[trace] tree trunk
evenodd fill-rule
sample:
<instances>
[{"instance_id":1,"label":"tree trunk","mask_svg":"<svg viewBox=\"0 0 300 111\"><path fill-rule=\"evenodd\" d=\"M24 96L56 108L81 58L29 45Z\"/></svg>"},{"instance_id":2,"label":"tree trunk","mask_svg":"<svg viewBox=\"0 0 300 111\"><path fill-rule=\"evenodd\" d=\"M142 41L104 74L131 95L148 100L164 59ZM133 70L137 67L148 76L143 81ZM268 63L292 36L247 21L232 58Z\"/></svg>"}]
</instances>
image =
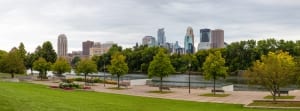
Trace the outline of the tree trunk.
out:
<instances>
[{"instance_id":1,"label":"tree trunk","mask_svg":"<svg viewBox=\"0 0 300 111\"><path fill-rule=\"evenodd\" d=\"M162 92L162 77L160 77L160 84L159 91Z\"/></svg>"},{"instance_id":2,"label":"tree trunk","mask_svg":"<svg viewBox=\"0 0 300 111\"><path fill-rule=\"evenodd\" d=\"M277 90L278 96L279 98L281 96L280 92L280 88L278 86Z\"/></svg>"},{"instance_id":3,"label":"tree trunk","mask_svg":"<svg viewBox=\"0 0 300 111\"><path fill-rule=\"evenodd\" d=\"M85 75L85 85L87 85L87 79L86 78L87 74L83 74Z\"/></svg>"},{"instance_id":4,"label":"tree trunk","mask_svg":"<svg viewBox=\"0 0 300 111\"><path fill-rule=\"evenodd\" d=\"M117 75L118 81L118 90L120 88L119 79L119 77L121 76Z\"/></svg>"},{"instance_id":5,"label":"tree trunk","mask_svg":"<svg viewBox=\"0 0 300 111\"><path fill-rule=\"evenodd\" d=\"M11 73L11 78L14 78L14 73Z\"/></svg>"},{"instance_id":6,"label":"tree trunk","mask_svg":"<svg viewBox=\"0 0 300 111\"><path fill-rule=\"evenodd\" d=\"M214 83L213 88L214 92L213 90L214 97L216 93L215 84L216 78L214 77L213 79Z\"/></svg>"},{"instance_id":7,"label":"tree trunk","mask_svg":"<svg viewBox=\"0 0 300 111\"><path fill-rule=\"evenodd\" d=\"M272 95L273 99L273 103L276 104L276 92L274 91Z\"/></svg>"}]
</instances>

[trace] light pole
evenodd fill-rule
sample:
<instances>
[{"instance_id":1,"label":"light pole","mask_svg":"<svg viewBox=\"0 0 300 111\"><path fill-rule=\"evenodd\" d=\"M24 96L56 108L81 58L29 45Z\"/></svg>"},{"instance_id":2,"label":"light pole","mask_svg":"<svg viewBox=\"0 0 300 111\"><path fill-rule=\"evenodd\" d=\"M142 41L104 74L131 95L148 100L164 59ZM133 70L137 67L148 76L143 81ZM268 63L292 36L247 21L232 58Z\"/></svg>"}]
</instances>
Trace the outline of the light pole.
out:
<instances>
[{"instance_id":1,"label":"light pole","mask_svg":"<svg viewBox=\"0 0 300 111\"><path fill-rule=\"evenodd\" d=\"M189 68L189 95L191 93L190 88L190 73L191 63L188 64Z\"/></svg>"}]
</instances>

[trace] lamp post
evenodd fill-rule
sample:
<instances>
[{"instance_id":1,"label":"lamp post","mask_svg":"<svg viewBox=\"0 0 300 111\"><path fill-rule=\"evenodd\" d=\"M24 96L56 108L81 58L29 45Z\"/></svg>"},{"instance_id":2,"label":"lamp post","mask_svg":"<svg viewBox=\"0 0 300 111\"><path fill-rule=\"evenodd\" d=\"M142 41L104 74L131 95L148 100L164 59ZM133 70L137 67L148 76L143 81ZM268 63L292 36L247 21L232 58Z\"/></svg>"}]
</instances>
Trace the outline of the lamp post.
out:
<instances>
[{"instance_id":1,"label":"lamp post","mask_svg":"<svg viewBox=\"0 0 300 111\"><path fill-rule=\"evenodd\" d=\"M190 83L191 85L190 80L190 73L191 63L188 64L189 68L189 85L188 83L189 89L189 95L191 93L190 88Z\"/></svg>"},{"instance_id":2,"label":"lamp post","mask_svg":"<svg viewBox=\"0 0 300 111\"><path fill-rule=\"evenodd\" d=\"M104 81L103 82L104 83L104 88L106 85L105 85L105 79L106 79L106 76L105 76L105 59L104 59L104 69L103 69L103 72L104 72ZM105 57L104 57L105 58Z\"/></svg>"}]
</instances>

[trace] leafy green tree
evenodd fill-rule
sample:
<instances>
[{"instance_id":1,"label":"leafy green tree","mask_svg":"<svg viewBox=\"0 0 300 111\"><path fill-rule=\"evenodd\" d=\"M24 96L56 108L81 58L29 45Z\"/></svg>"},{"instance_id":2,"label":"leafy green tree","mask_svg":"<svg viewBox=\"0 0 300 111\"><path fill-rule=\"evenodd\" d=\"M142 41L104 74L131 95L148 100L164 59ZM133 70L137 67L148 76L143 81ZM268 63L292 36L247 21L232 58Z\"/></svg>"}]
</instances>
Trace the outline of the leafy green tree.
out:
<instances>
[{"instance_id":1,"label":"leafy green tree","mask_svg":"<svg viewBox=\"0 0 300 111\"><path fill-rule=\"evenodd\" d=\"M166 53L165 55L165 50L161 49L159 49L159 51L154 57L153 62L152 60L148 69L148 74L150 78L154 76L159 77L160 79L160 85L159 89L161 93L162 92L162 88L163 84L162 83L163 77L165 77L175 72L175 70L171 63L170 59Z\"/></svg>"},{"instance_id":2,"label":"leafy green tree","mask_svg":"<svg viewBox=\"0 0 300 111\"><path fill-rule=\"evenodd\" d=\"M53 48L53 47L50 41L45 41L47 42L44 42L40 51L41 51L40 54L41 52L41 57L42 57L48 62L54 63L56 60L57 59L57 55L54 49Z\"/></svg>"},{"instance_id":3,"label":"leafy green tree","mask_svg":"<svg viewBox=\"0 0 300 111\"><path fill-rule=\"evenodd\" d=\"M75 56L71 61L71 66L74 68L79 61L81 60L79 56Z\"/></svg>"},{"instance_id":4,"label":"leafy green tree","mask_svg":"<svg viewBox=\"0 0 300 111\"><path fill-rule=\"evenodd\" d=\"M128 67L126 61L125 63L126 57L120 53L115 53L112 57L111 64L112 65L108 66L108 71L113 75L117 75L118 81L118 88L120 88L119 80L120 76L124 75L124 74L128 73Z\"/></svg>"},{"instance_id":5,"label":"leafy green tree","mask_svg":"<svg viewBox=\"0 0 300 111\"><path fill-rule=\"evenodd\" d=\"M20 57L24 62L25 64L26 53L28 52L26 52L24 44L21 42L18 48L18 52Z\"/></svg>"},{"instance_id":6,"label":"leafy green tree","mask_svg":"<svg viewBox=\"0 0 300 111\"><path fill-rule=\"evenodd\" d=\"M5 59L6 59L8 53L6 51L2 50L0 50L0 72L4 72L5 66L4 68L5 63Z\"/></svg>"},{"instance_id":7,"label":"leafy green tree","mask_svg":"<svg viewBox=\"0 0 300 111\"><path fill-rule=\"evenodd\" d=\"M46 78L46 73L47 75L46 71L48 71L50 69L51 65L51 63L46 61L44 58L40 57L38 60L34 61L33 65L33 69L37 71L39 71L39 77L41 80L45 78Z\"/></svg>"},{"instance_id":8,"label":"leafy green tree","mask_svg":"<svg viewBox=\"0 0 300 111\"><path fill-rule=\"evenodd\" d=\"M33 53L27 53L25 60L25 65L26 69L30 69L31 73L32 75L33 73L33 64L36 59L36 55Z\"/></svg>"},{"instance_id":9,"label":"leafy green tree","mask_svg":"<svg viewBox=\"0 0 300 111\"><path fill-rule=\"evenodd\" d=\"M24 74L26 69L23 62L22 58L20 58L18 51L18 49L17 48L13 48L7 55L8 56L3 57L3 61L2 62L4 63L0 63L4 65L3 72L10 73L12 78L14 78L14 74Z\"/></svg>"},{"instance_id":10,"label":"leafy green tree","mask_svg":"<svg viewBox=\"0 0 300 111\"><path fill-rule=\"evenodd\" d=\"M279 92L281 88L290 84L294 82L295 75L294 70L295 72L295 64L296 64L293 57L288 54L290 53L280 51L276 53L270 52L269 51L268 55L262 55L261 60L257 60L252 67L247 70L246 76L249 80L250 83L261 85L268 89L273 97L273 102L276 103L276 96L277 92Z\"/></svg>"},{"instance_id":11,"label":"leafy green tree","mask_svg":"<svg viewBox=\"0 0 300 111\"><path fill-rule=\"evenodd\" d=\"M216 51L215 53L210 53L206 59L203 65L203 68L205 79L209 80L213 79L214 85L213 90L216 90L215 89L215 81L220 77L226 78L225 77L227 76L227 72L228 68L226 67L225 66L225 60L226 59L222 58L221 53L220 51ZM214 91L214 95L215 95L215 91Z\"/></svg>"},{"instance_id":12,"label":"leafy green tree","mask_svg":"<svg viewBox=\"0 0 300 111\"><path fill-rule=\"evenodd\" d=\"M70 65L66 59L61 57L62 58L58 58L54 64L52 66L52 71L56 73L58 77L59 76L63 76L61 75L66 72L71 72L71 68Z\"/></svg>"},{"instance_id":13,"label":"leafy green tree","mask_svg":"<svg viewBox=\"0 0 300 111\"><path fill-rule=\"evenodd\" d=\"M83 73L85 77L85 82L86 84L87 80L86 78L88 74L93 73L97 73L97 66L95 62L89 59L84 59L82 60L77 63L76 70L75 70L77 74Z\"/></svg>"}]
</instances>

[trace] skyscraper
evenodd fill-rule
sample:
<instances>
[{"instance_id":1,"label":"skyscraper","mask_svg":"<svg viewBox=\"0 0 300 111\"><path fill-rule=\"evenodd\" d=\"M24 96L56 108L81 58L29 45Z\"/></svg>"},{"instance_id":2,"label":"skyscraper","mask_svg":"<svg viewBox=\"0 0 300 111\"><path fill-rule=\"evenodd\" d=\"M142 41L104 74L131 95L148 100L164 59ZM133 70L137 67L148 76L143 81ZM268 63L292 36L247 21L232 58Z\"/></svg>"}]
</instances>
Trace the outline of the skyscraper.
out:
<instances>
[{"instance_id":1,"label":"skyscraper","mask_svg":"<svg viewBox=\"0 0 300 111\"><path fill-rule=\"evenodd\" d=\"M160 28L159 30L158 28L157 36L157 40L158 46L164 46L166 42L166 38L164 28Z\"/></svg>"},{"instance_id":2,"label":"skyscraper","mask_svg":"<svg viewBox=\"0 0 300 111\"><path fill-rule=\"evenodd\" d=\"M150 36L145 36L142 41L142 42L143 45L147 45L151 47L154 46L155 46L156 42L154 37Z\"/></svg>"},{"instance_id":3,"label":"skyscraper","mask_svg":"<svg viewBox=\"0 0 300 111\"><path fill-rule=\"evenodd\" d=\"M58 53L58 57L66 57L67 55L67 48L68 50L67 45L67 38L65 34L61 34L58 36L57 49Z\"/></svg>"},{"instance_id":4,"label":"skyscraper","mask_svg":"<svg viewBox=\"0 0 300 111\"><path fill-rule=\"evenodd\" d=\"M82 55L85 56L89 56L90 52L90 48L92 48L94 44L94 43L95 42L91 41L87 40L89 41L82 42Z\"/></svg>"},{"instance_id":5,"label":"skyscraper","mask_svg":"<svg viewBox=\"0 0 300 111\"><path fill-rule=\"evenodd\" d=\"M198 45L198 50L210 49L211 47L211 30L209 29L200 29L200 43Z\"/></svg>"},{"instance_id":6,"label":"skyscraper","mask_svg":"<svg viewBox=\"0 0 300 111\"><path fill-rule=\"evenodd\" d=\"M212 30L211 33L211 48L224 48L224 30L220 29L214 29L216 30Z\"/></svg>"},{"instance_id":7,"label":"skyscraper","mask_svg":"<svg viewBox=\"0 0 300 111\"><path fill-rule=\"evenodd\" d=\"M194 36L192 27L188 27L187 30L186 35L184 41L184 45L185 53L194 53L195 49L194 51Z\"/></svg>"}]
</instances>

